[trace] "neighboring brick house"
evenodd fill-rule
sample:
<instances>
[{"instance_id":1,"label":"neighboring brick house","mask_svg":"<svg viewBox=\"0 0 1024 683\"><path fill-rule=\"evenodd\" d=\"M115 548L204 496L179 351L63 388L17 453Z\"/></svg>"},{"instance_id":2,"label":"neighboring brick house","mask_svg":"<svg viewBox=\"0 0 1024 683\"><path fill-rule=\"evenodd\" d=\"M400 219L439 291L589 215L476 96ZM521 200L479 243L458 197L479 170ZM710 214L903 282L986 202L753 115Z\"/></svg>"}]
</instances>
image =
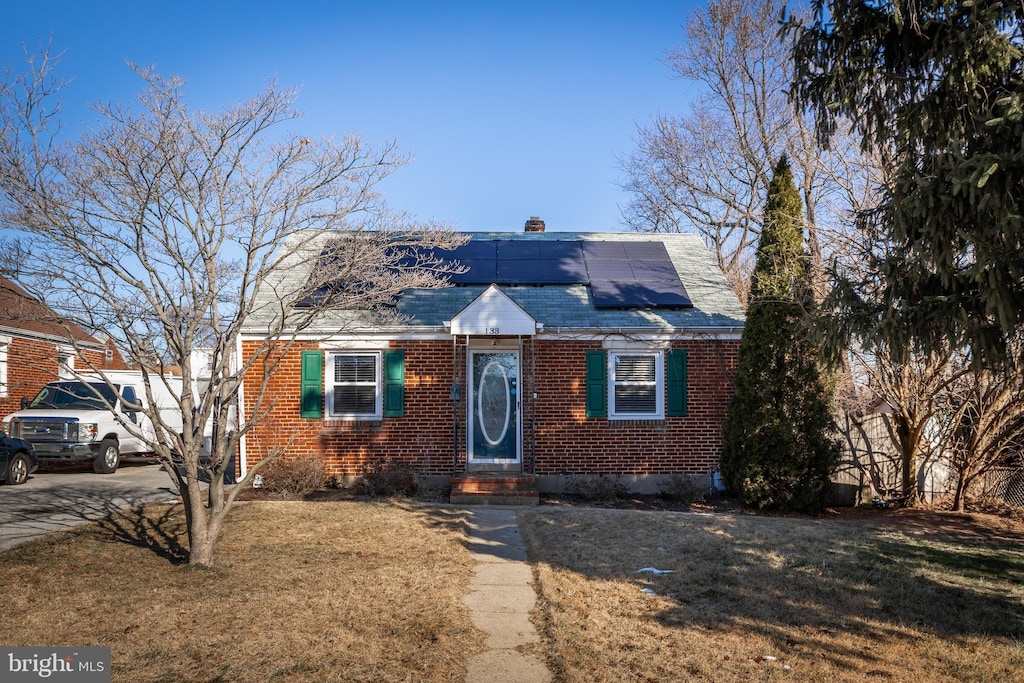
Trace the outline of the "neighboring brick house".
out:
<instances>
[{"instance_id":1,"label":"neighboring brick house","mask_svg":"<svg viewBox=\"0 0 1024 683\"><path fill-rule=\"evenodd\" d=\"M91 367L105 369L127 369L126 365L121 355L111 341L98 339L76 325L62 321L54 311L10 280L0 277L0 417L19 410L22 398L33 398L43 385L58 378L67 376L74 370L84 371Z\"/></svg>"},{"instance_id":2,"label":"neighboring brick house","mask_svg":"<svg viewBox=\"0 0 1024 683\"><path fill-rule=\"evenodd\" d=\"M404 462L426 477L447 478L480 472L534 474L542 490L560 490L571 476L613 474L637 490L652 491L671 474L705 477L718 468L722 427L731 397L744 312L706 246L694 235L543 232L543 222L531 218L524 233L467 233L471 241L448 256L469 268L444 289L408 289L395 304L403 322L382 327L343 323L327 314L316 328L305 331L269 380L274 405L266 421L246 436L241 459L242 470L276 447L293 456L322 456L334 475L355 477L369 460L388 458ZM259 317L252 319L241 341L241 361L248 361L261 337ZM287 270L294 283L301 283L318 261L314 251ZM243 390L242 412L253 411L252 391Z\"/></svg>"}]
</instances>

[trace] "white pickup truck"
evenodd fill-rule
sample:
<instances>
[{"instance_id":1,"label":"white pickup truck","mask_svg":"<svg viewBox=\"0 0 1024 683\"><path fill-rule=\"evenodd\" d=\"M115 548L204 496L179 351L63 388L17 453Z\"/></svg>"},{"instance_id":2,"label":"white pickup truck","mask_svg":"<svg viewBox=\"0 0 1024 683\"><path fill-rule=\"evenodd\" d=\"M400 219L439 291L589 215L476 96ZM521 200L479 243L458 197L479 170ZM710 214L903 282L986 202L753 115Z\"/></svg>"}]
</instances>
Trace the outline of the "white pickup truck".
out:
<instances>
[{"instance_id":1,"label":"white pickup truck","mask_svg":"<svg viewBox=\"0 0 1024 683\"><path fill-rule=\"evenodd\" d=\"M123 459L137 459L153 456L147 443L156 439L154 426L144 413L130 408L145 404L146 398L141 371L109 371L105 373L110 385L98 376L82 375L80 379L69 379L49 383L19 411L5 418L10 435L31 442L40 462L92 461L94 470L99 473L114 473ZM180 394L182 384L180 378L150 376L154 399L166 423L179 432L182 422L180 411L170 391ZM111 407L119 413L121 421L113 414Z\"/></svg>"}]
</instances>

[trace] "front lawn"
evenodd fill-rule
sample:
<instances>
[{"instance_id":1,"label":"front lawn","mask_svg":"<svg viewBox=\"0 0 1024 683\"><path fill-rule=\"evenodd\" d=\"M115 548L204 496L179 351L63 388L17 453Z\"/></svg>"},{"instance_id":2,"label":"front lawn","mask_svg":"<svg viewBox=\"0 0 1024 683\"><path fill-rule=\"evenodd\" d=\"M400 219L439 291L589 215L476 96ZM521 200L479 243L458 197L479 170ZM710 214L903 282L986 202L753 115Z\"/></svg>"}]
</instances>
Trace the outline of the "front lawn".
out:
<instances>
[{"instance_id":1,"label":"front lawn","mask_svg":"<svg viewBox=\"0 0 1024 683\"><path fill-rule=\"evenodd\" d=\"M984 517L869 517L846 520L544 506L519 512L520 526L535 568L540 598L535 616L544 641L538 648L559 681L1014 681L1024 672L1024 534L1022 524ZM112 647L114 681L462 681L468 656L483 649L483 635L473 627L462 597L468 592L474 564L464 546L466 512L450 507L332 500L328 502L247 502L238 505L218 549L218 567L192 570L185 565L181 506L151 506L46 537L0 554L6 598L0 619L6 645Z\"/></svg>"},{"instance_id":2,"label":"front lawn","mask_svg":"<svg viewBox=\"0 0 1024 683\"><path fill-rule=\"evenodd\" d=\"M548 647L548 662L558 679L566 681L871 681L1020 681L1024 676L1024 533L992 517L992 527L978 534L977 522L961 526L971 534L942 526L881 525L874 519L838 520L584 508L541 507L520 512L520 525L539 579L540 599L536 617Z\"/></svg>"},{"instance_id":3,"label":"front lawn","mask_svg":"<svg viewBox=\"0 0 1024 683\"><path fill-rule=\"evenodd\" d=\"M184 526L181 506L152 506L47 537L0 554L0 574L6 578L0 628L7 646L111 646L114 681L456 681L464 678L466 656L480 649L483 635L474 629L461 599L467 591L474 564L463 545L462 513L456 510L428 509L373 503L250 502L237 505L217 550L218 565L212 569L192 569L181 563Z\"/></svg>"}]
</instances>

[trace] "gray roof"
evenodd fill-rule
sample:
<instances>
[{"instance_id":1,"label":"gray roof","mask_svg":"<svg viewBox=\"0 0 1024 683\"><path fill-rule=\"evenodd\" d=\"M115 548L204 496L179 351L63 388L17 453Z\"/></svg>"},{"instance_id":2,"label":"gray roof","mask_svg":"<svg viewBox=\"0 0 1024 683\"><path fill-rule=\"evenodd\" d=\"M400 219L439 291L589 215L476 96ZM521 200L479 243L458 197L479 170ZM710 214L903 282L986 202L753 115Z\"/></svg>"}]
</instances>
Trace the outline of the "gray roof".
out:
<instances>
[{"instance_id":1,"label":"gray roof","mask_svg":"<svg viewBox=\"0 0 1024 683\"><path fill-rule=\"evenodd\" d=\"M474 232L465 234L470 240L607 241L645 241L662 242L693 304L692 308L670 309L597 309L591 302L588 286L579 284L547 285L540 286L504 285L500 288L548 331L619 329L661 331L687 330L696 333L703 329L719 332L743 328L744 311L711 254L698 236L686 234L648 233L508 232ZM436 289L409 289L398 299L397 312L401 319L398 328L440 328L479 296L487 287L483 285L462 285ZM288 245L283 250L291 262L283 271L282 285L288 287L304 282L324 240L331 236L322 232L323 238L311 241L303 255L296 255ZM322 328L352 328L354 320L352 314L324 314ZM250 318L251 327L259 327L259 319ZM365 324L355 323L355 327L366 328ZM308 234L295 239L308 239Z\"/></svg>"}]
</instances>

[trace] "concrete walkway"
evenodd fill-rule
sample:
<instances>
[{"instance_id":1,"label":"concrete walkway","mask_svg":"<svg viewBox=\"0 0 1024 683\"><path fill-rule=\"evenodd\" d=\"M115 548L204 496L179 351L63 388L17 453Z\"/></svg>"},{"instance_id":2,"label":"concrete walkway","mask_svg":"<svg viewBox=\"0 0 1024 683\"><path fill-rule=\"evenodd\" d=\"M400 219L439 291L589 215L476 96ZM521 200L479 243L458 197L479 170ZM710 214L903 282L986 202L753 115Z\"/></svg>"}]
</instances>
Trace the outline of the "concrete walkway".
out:
<instances>
[{"instance_id":1,"label":"concrete walkway","mask_svg":"<svg viewBox=\"0 0 1024 683\"><path fill-rule=\"evenodd\" d=\"M473 624L487 634L486 651L469 659L466 683L543 683L553 680L549 670L538 657L517 652L517 646L539 642L539 637L528 616L536 601L536 594L531 584L532 572L526 561L526 552L520 534L515 511L507 508L475 507L470 509L468 549L477 562L476 571L471 583L471 591L462 601L470 608Z\"/></svg>"}]
</instances>

